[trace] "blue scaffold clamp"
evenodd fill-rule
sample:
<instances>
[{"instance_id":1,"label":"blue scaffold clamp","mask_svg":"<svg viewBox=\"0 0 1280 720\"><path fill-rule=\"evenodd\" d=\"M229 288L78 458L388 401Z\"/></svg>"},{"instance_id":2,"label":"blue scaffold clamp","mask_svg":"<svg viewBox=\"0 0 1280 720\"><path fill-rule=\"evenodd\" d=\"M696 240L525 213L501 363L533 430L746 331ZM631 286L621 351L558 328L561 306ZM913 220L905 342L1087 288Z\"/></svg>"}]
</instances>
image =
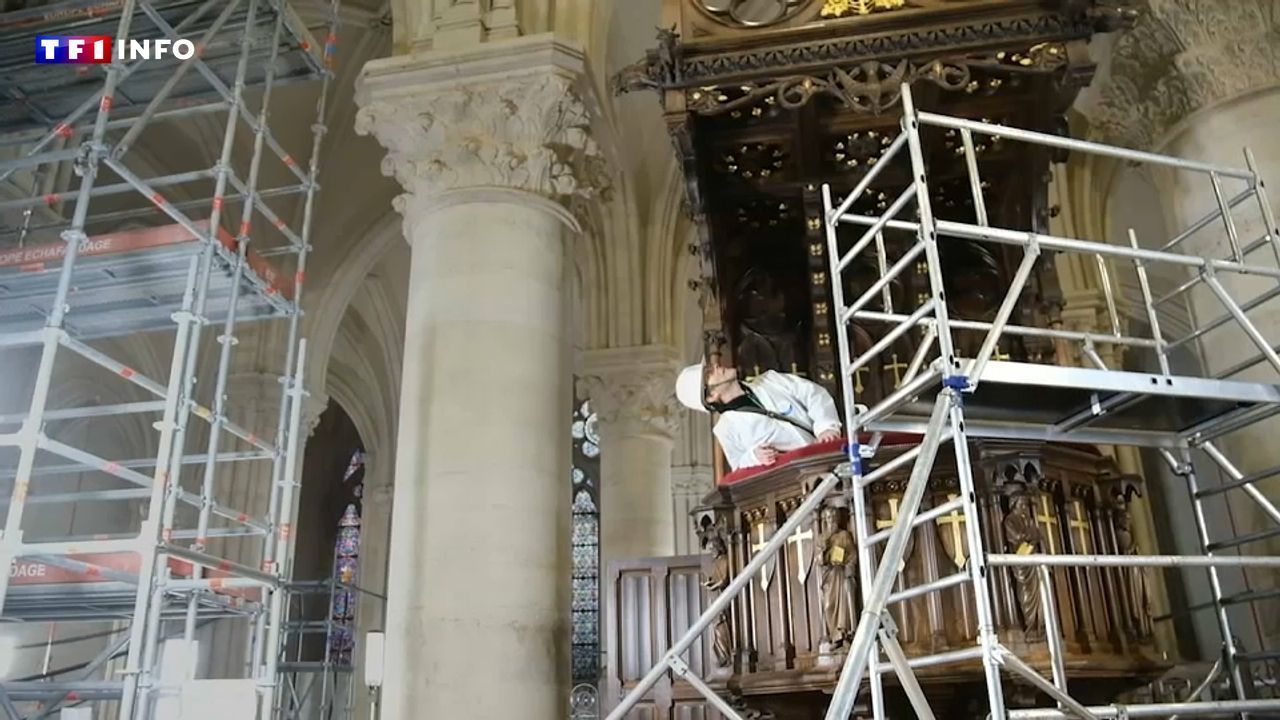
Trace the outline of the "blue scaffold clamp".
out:
<instances>
[{"instance_id":1,"label":"blue scaffold clamp","mask_svg":"<svg viewBox=\"0 0 1280 720\"><path fill-rule=\"evenodd\" d=\"M970 380L968 376L962 375L944 376L942 383L944 387L956 390L961 393L967 390L970 386Z\"/></svg>"},{"instance_id":2,"label":"blue scaffold clamp","mask_svg":"<svg viewBox=\"0 0 1280 720\"><path fill-rule=\"evenodd\" d=\"M847 450L852 469L856 476L862 476L863 470L861 452L861 444L859 443L855 434L848 446Z\"/></svg>"}]
</instances>

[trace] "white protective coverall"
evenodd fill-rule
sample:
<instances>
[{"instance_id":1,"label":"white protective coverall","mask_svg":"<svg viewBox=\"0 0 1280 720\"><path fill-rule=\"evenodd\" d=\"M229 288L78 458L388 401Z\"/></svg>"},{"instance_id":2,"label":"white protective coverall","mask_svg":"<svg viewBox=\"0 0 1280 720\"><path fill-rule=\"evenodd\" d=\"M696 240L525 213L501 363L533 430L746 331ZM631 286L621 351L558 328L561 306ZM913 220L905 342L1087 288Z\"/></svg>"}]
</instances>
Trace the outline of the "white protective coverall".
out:
<instances>
[{"instance_id":1,"label":"white protective coverall","mask_svg":"<svg viewBox=\"0 0 1280 720\"><path fill-rule=\"evenodd\" d=\"M830 394L821 386L795 375L768 371L755 378L742 381L765 409L794 420L803 426L813 428L812 433L807 433L791 423L755 413L739 411L729 411L721 414L713 430L733 470L764 464L755 456L755 450L763 446L771 446L780 452L792 451L816 443L816 435L828 430L840 431L841 423L836 406Z\"/></svg>"}]
</instances>

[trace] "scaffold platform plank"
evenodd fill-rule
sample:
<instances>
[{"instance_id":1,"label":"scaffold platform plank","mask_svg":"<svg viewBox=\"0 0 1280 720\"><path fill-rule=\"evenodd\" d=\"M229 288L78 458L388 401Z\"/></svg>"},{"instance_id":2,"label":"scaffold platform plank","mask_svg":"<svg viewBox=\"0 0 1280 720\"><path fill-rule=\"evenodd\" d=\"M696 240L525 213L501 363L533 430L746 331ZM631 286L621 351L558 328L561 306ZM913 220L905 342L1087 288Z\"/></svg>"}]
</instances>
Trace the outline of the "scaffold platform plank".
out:
<instances>
[{"instance_id":1,"label":"scaffold platform plank","mask_svg":"<svg viewBox=\"0 0 1280 720\"><path fill-rule=\"evenodd\" d=\"M67 315L66 328L70 334L83 340L173 327L172 312L181 302L191 262L203 245L196 236L178 224L91 236L79 252L72 278L72 311ZM56 292L66 243L61 241L0 251L0 334L27 332L42 327ZM237 312L242 321L289 313L294 292L293 277L250 250L242 283ZM225 231L218 232L222 249L211 272L206 317L214 320L226 316L234 277L228 262L236 241ZM197 223L205 231L207 223Z\"/></svg>"},{"instance_id":2,"label":"scaffold platform plank","mask_svg":"<svg viewBox=\"0 0 1280 720\"><path fill-rule=\"evenodd\" d=\"M107 620L133 621L136 604L136 588L133 584L111 581L102 581L94 583L33 585L16 585L9 590L4 611L0 616L0 621L43 622L98 621ZM215 595L201 594L199 600L201 618L242 617L254 606L230 603ZM166 620L180 620L186 615L186 601L167 603L163 615Z\"/></svg>"},{"instance_id":3,"label":"scaffold platform plank","mask_svg":"<svg viewBox=\"0 0 1280 720\"><path fill-rule=\"evenodd\" d=\"M1273 384L1124 371L1103 370L1007 361L990 361L985 368L975 390L965 394L965 411L970 435L1023 439L1090 442L1124 442L1139 445L1161 446L1177 441L1178 435L1213 427L1214 423L1273 406L1280 411L1280 387ZM920 423L937 394L936 387L906 405L889 420L875 423L875 430L919 431ZM960 359L962 368L972 361Z\"/></svg>"},{"instance_id":4,"label":"scaffold platform plank","mask_svg":"<svg viewBox=\"0 0 1280 720\"><path fill-rule=\"evenodd\" d=\"M135 552L71 554L59 559L19 558L10 567L10 594L4 610L3 619L46 620L90 615L117 614L131 619L135 601L136 585L120 580L121 576L137 576L141 560ZM246 603L257 603L261 598L261 589L241 587L217 587L218 580L232 577L231 573L209 568L204 577L211 580L211 586L203 596L210 608L228 613L244 613ZM168 561L171 576L180 579L192 578L194 566L189 562L171 556Z\"/></svg>"},{"instance_id":5,"label":"scaffold platform plank","mask_svg":"<svg viewBox=\"0 0 1280 720\"><path fill-rule=\"evenodd\" d=\"M36 35L114 35L124 0L67 0L0 14L0 98L0 135L39 128L50 130L100 88L106 65L37 65L34 61ZM233 82L240 53L239 37L248 29L255 41L246 76L246 86L262 84L269 70L270 44L275 17L268 4L262 3L251 28L246 28L248 2L240 4L216 38L204 49L203 60L228 86ZM285 3L286 13L280 49L275 66L275 83L314 79L324 71L322 45L310 33L301 19ZM113 114L128 115L131 108L144 108L173 76L180 59L147 60L120 87L114 100ZM191 105L220 99L199 72L186 72L168 97L171 105ZM205 4L204 0L153 0L151 4L170 26L177 27ZM195 40L210 28L223 6L216 4L182 27L182 36ZM164 37L164 31L139 10L134 19L131 37L140 39Z\"/></svg>"}]
</instances>

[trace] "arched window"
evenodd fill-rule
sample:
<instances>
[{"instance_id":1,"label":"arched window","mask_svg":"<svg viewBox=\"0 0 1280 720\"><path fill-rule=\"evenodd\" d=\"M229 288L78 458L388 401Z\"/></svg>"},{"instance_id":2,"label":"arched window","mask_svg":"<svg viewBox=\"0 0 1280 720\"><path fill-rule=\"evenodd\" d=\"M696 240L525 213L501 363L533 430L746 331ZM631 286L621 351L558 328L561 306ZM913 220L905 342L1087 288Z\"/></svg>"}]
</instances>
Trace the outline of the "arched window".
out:
<instances>
[{"instance_id":1,"label":"arched window","mask_svg":"<svg viewBox=\"0 0 1280 720\"><path fill-rule=\"evenodd\" d=\"M357 593L341 585L353 586L357 579L361 534L361 517L358 499L362 497L364 471L364 454L357 448L350 459L341 479L342 484L349 486L350 496L355 500L347 505L340 519L334 550L333 575L334 589L331 597L330 620L328 642L331 661L339 665L350 665L354 642Z\"/></svg>"},{"instance_id":2,"label":"arched window","mask_svg":"<svg viewBox=\"0 0 1280 720\"><path fill-rule=\"evenodd\" d=\"M600 676L599 547L599 490L600 448L598 430L598 420L588 401L576 402L571 428L573 443L573 461L571 477L572 509L572 673L573 683L595 685Z\"/></svg>"}]
</instances>

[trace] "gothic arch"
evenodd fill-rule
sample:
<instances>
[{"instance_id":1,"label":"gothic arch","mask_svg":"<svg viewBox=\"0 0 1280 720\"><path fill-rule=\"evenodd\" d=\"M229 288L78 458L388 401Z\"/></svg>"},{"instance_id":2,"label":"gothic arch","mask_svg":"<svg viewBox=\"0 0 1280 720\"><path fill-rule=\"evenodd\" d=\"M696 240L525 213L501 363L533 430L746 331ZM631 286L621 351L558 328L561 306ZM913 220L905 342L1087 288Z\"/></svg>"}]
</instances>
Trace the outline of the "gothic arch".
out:
<instances>
[{"instance_id":1,"label":"gothic arch","mask_svg":"<svg viewBox=\"0 0 1280 720\"><path fill-rule=\"evenodd\" d=\"M680 347L685 337L685 294L692 291L688 288L691 266L698 259L689 249L696 240L695 224L686 215L683 177L680 169L673 163L668 166L664 186L655 201L655 237L647 249L647 264L652 270L645 291L644 301L651 314L656 341Z\"/></svg>"},{"instance_id":2,"label":"gothic arch","mask_svg":"<svg viewBox=\"0 0 1280 720\"><path fill-rule=\"evenodd\" d=\"M302 324L302 335L309 340L311 361L307 370L308 387L324 387L328 362L343 316L360 286L395 241L404 242L399 214L388 208L384 215L372 223L364 232L356 233L357 241L338 245L325 256L328 262L314 274L308 285L317 289L303 303L311 306Z\"/></svg>"}]
</instances>

